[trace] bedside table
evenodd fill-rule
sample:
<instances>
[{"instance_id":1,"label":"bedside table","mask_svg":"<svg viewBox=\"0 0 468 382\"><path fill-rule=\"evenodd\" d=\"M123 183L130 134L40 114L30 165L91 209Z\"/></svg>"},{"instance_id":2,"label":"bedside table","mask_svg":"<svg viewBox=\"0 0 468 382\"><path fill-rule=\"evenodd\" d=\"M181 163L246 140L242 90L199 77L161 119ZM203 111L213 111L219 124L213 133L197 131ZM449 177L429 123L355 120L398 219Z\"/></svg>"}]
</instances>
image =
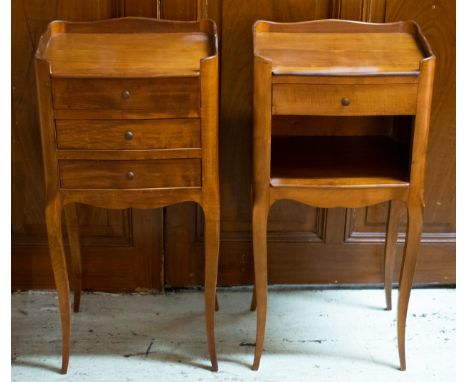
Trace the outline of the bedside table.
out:
<instances>
[{"instance_id":1,"label":"bedside table","mask_svg":"<svg viewBox=\"0 0 468 382\"><path fill-rule=\"evenodd\" d=\"M255 288L252 310L257 306L257 329L254 370L258 369L264 341L267 295L267 224L269 209L276 201L284 199L294 200L319 208L347 207L354 208L390 201L385 258L385 287L387 299L387 309L391 307L391 287L401 201L407 205L408 223L405 249L400 278L398 309L398 343L401 369L405 370L405 327L408 305L423 222L424 199L424 176L435 63L435 56L417 24L413 22L401 22L389 24L372 24L335 20L321 20L308 22L290 23L257 22L253 27L254 39L253 242L255 273ZM376 116L394 116L395 128L387 129L377 124L371 128L359 129L351 123L329 129L325 128L331 117L363 119ZM315 125L306 119L318 115L320 123ZM288 119L297 121L288 125Z\"/></svg>"},{"instance_id":2,"label":"bedside table","mask_svg":"<svg viewBox=\"0 0 468 382\"><path fill-rule=\"evenodd\" d=\"M78 226L75 203L82 203L104 208L157 208L185 201L194 201L203 208L205 220L205 309L208 346L213 371L217 370L214 329L220 214L218 167L218 58L216 26L210 19L197 22L162 21L142 18L122 18L93 22L52 22L40 40L36 56L36 68L47 198L46 219L50 252L59 301L62 326L62 373L67 371L70 347L70 316L69 283L62 239L61 212L65 211L74 275L75 311L78 311L81 286L81 270Z\"/></svg>"}]
</instances>

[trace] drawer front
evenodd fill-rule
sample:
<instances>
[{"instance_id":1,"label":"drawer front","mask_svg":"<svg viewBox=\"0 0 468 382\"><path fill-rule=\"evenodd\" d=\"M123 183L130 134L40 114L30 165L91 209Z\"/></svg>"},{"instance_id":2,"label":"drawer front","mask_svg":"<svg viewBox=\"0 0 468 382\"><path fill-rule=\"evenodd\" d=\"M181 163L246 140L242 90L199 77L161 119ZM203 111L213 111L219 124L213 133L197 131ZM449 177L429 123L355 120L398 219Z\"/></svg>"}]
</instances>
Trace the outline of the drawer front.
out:
<instances>
[{"instance_id":1,"label":"drawer front","mask_svg":"<svg viewBox=\"0 0 468 382\"><path fill-rule=\"evenodd\" d=\"M407 84L364 84L360 85L348 84L339 84L335 85L325 84L274 84L272 93L272 114L283 115L343 115L347 116L360 115L415 115L416 109L417 83Z\"/></svg>"},{"instance_id":2,"label":"drawer front","mask_svg":"<svg viewBox=\"0 0 468 382\"><path fill-rule=\"evenodd\" d=\"M68 189L127 189L150 188L201 187L201 159L166 159L164 160L106 161L78 160L59 160L59 167L61 188Z\"/></svg>"},{"instance_id":3,"label":"drawer front","mask_svg":"<svg viewBox=\"0 0 468 382\"><path fill-rule=\"evenodd\" d=\"M147 111L153 114L159 114L163 117L199 117L200 104L199 77L185 77L181 78L126 79L78 79L52 78L53 105L55 109L62 110L129 110Z\"/></svg>"},{"instance_id":4,"label":"drawer front","mask_svg":"<svg viewBox=\"0 0 468 382\"><path fill-rule=\"evenodd\" d=\"M165 149L186 148L200 148L200 119L160 119L158 120L56 120L57 145L59 149L105 150Z\"/></svg>"}]
</instances>

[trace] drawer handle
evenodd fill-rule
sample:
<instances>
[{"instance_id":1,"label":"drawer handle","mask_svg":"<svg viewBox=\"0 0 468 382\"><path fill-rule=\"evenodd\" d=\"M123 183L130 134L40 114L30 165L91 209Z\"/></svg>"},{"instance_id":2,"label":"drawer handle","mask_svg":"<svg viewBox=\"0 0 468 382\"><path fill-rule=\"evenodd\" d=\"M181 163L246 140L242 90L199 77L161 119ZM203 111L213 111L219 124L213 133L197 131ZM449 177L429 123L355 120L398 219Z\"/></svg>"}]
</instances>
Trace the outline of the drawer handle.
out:
<instances>
[{"instance_id":1,"label":"drawer handle","mask_svg":"<svg viewBox=\"0 0 468 382\"><path fill-rule=\"evenodd\" d=\"M341 104L346 107L347 106L349 106L351 102L349 98L348 97L344 97L343 99L342 97Z\"/></svg>"},{"instance_id":2,"label":"drawer handle","mask_svg":"<svg viewBox=\"0 0 468 382\"><path fill-rule=\"evenodd\" d=\"M131 131L127 131L124 136L125 136L125 139L129 141L133 139L133 133Z\"/></svg>"},{"instance_id":3,"label":"drawer handle","mask_svg":"<svg viewBox=\"0 0 468 382\"><path fill-rule=\"evenodd\" d=\"M122 98L124 99L128 99L130 96L130 92L129 90L126 90L122 91Z\"/></svg>"},{"instance_id":4,"label":"drawer handle","mask_svg":"<svg viewBox=\"0 0 468 382\"><path fill-rule=\"evenodd\" d=\"M129 171L126 176L128 180L133 180L134 178L134 173L131 171Z\"/></svg>"}]
</instances>

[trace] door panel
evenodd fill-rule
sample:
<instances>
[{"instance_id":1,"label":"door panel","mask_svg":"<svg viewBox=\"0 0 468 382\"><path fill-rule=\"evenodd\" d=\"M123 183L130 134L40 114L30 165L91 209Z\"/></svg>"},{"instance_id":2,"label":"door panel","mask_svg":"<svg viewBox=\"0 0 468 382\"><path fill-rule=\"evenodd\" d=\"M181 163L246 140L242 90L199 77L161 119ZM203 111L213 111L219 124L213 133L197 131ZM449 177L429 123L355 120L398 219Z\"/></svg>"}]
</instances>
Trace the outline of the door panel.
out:
<instances>
[{"instance_id":1,"label":"door panel","mask_svg":"<svg viewBox=\"0 0 468 382\"><path fill-rule=\"evenodd\" d=\"M455 96L455 2L450 0L435 2L426 0L422 1L386 1L385 22L411 19L419 23L437 58L428 153L425 189L426 206L422 241L425 245L421 248L419 264L426 263L430 251L437 246L440 254L437 261L440 266L452 269L451 276L445 275L441 281L449 280L454 281L455 255ZM387 206L382 205L358 210L349 210L347 216L347 240L352 242L383 241L386 220ZM404 241L405 219L402 219L400 241Z\"/></svg>"}]
</instances>

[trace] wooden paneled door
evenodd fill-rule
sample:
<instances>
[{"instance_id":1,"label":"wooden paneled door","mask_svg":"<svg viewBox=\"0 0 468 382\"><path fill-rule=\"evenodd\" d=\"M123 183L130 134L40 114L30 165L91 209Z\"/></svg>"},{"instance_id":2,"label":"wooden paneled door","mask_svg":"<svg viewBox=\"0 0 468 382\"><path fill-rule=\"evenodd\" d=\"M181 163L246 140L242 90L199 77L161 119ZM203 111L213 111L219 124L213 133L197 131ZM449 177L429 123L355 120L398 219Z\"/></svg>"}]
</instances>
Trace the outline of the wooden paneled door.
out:
<instances>
[{"instance_id":1,"label":"wooden paneled door","mask_svg":"<svg viewBox=\"0 0 468 382\"><path fill-rule=\"evenodd\" d=\"M218 26L221 56L220 129L220 167L222 215L219 280L222 285L248 284L253 282L251 230L252 106L252 24L259 19L294 21L335 18L380 22L414 19L420 24L437 57L436 72L426 180L426 207L423 240L416 272L415 283L455 283L455 0L90 0L13 0L12 5L12 36L13 66L12 81L12 287L16 289L48 288L53 286L44 222L44 187L34 74L33 57L39 37L52 19L89 20L129 15L189 20L205 15L215 20ZM161 289L163 285L176 286L202 285L203 281L203 212L193 204L185 203L154 211L110 211L80 206L79 215L83 246L83 283L85 289L120 291L141 289ZM269 281L273 283L312 284L377 283L383 281L383 247L387 205L379 205L363 209L316 209L290 201L281 201L271 209L269 221ZM398 128L398 119L381 121L363 120L361 125L352 127L366 129L375 122L385 129ZM336 119L334 124L338 130L348 125L346 119ZM404 227L402 223L400 242L403 243ZM321 122L310 120L313 127ZM306 126L297 120L298 128Z\"/></svg>"},{"instance_id":2,"label":"wooden paneled door","mask_svg":"<svg viewBox=\"0 0 468 382\"><path fill-rule=\"evenodd\" d=\"M455 0L284 0L280 1L258 0L217 0L217 20L221 38L220 176L221 180L222 223L219 280L221 285L253 283L251 231L252 107L252 25L256 20L295 21L334 18L379 22L413 19L420 24L437 57L437 68L427 171L425 226L414 283L431 283L452 284L455 280ZM321 210L290 201L283 201L274 205L269 216L268 253L269 282L287 284L314 284L383 283L383 245L388 203L361 209L339 209ZM173 286L199 285L203 282L202 218L200 210L192 204L168 207L166 218L166 249L165 266L166 284ZM363 120L361 125L352 128L368 129L372 122L379 128L397 128L398 119ZM405 229L405 221L401 226L400 242L395 277L397 282ZM335 119L334 126L339 129L345 126L352 127L346 119ZM310 120L310 124L320 125L320 120ZM299 119L296 127L302 128Z\"/></svg>"}]
</instances>

